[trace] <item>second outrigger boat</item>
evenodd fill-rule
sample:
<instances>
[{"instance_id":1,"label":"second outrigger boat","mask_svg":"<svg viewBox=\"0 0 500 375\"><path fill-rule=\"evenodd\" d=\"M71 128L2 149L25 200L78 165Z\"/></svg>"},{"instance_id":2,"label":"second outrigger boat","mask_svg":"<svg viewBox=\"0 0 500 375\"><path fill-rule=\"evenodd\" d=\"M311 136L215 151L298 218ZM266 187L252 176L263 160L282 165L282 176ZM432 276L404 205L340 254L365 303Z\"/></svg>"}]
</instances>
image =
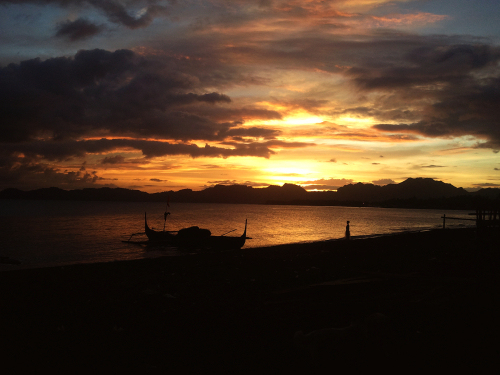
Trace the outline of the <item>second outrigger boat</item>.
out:
<instances>
[{"instance_id":1,"label":"second outrigger boat","mask_svg":"<svg viewBox=\"0 0 500 375\"><path fill-rule=\"evenodd\" d=\"M243 247L248 238L246 234L247 230L247 219L245 222L245 228L243 234L238 237L222 235L220 236L213 236L209 230L200 228L196 226L181 229L178 231L157 231L149 228L147 221L147 216L145 212L145 233L148 238L150 244L162 244L170 246L183 247L209 248L216 249L239 249Z\"/></svg>"}]
</instances>

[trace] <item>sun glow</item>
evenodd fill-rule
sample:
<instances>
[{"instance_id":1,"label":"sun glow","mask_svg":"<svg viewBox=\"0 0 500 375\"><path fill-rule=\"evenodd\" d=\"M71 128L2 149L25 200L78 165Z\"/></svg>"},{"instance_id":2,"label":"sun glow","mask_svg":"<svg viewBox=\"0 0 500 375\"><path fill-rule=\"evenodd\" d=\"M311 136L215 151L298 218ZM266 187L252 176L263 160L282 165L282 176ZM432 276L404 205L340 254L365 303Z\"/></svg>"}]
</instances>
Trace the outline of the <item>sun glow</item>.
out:
<instances>
[{"instance_id":1,"label":"sun glow","mask_svg":"<svg viewBox=\"0 0 500 375\"><path fill-rule=\"evenodd\" d=\"M347 117L342 117L338 118L337 123L343 125L365 127L368 125L372 125L378 123L372 118L363 118L353 117L345 116Z\"/></svg>"},{"instance_id":2,"label":"sun glow","mask_svg":"<svg viewBox=\"0 0 500 375\"><path fill-rule=\"evenodd\" d=\"M266 179L275 183L284 183L288 182L293 183L304 180L305 177L316 173L309 168L291 167L283 167L272 168L264 169L263 172L267 175Z\"/></svg>"},{"instance_id":3,"label":"sun glow","mask_svg":"<svg viewBox=\"0 0 500 375\"><path fill-rule=\"evenodd\" d=\"M321 117L315 116L305 115L307 116L295 116L287 117L283 119L279 120L268 120L264 122L260 121L249 121L246 125L257 125L261 126L265 125L272 126L287 126L314 125L323 123L324 121Z\"/></svg>"},{"instance_id":4,"label":"sun glow","mask_svg":"<svg viewBox=\"0 0 500 375\"><path fill-rule=\"evenodd\" d=\"M282 121L286 124L295 125L297 125L318 124L324 122L322 121L324 120L319 117L315 116L311 117L296 117L286 118Z\"/></svg>"}]
</instances>

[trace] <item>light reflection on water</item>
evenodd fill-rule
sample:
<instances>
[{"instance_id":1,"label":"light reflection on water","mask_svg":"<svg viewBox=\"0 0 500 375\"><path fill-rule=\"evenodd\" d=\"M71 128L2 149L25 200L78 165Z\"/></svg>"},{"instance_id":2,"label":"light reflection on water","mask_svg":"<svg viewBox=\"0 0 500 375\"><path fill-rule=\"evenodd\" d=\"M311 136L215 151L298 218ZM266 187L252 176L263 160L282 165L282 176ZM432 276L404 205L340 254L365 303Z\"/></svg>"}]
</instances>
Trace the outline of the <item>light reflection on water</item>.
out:
<instances>
[{"instance_id":1,"label":"light reflection on water","mask_svg":"<svg viewBox=\"0 0 500 375\"><path fill-rule=\"evenodd\" d=\"M0 256L9 256L22 262L22 267L0 264L0 270L29 267L40 267L75 263L102 262L169 255L182 255L181 251L174 249L166 249L147 251L144 247L123 243L131 234L144 231L144 212L148 213L148 225L163 230L163 213L166 206L158 203L126 202L0 201L0 226L2 230L2 246ZM230 235L239 236L243 232L245 219L249 219L247 236L253 238L247 241L245 248L260 247L288 243L305 242L343 238L345 231L346 220L350 221L351 238L356 238L390 233L438 228L442 226L442 215L470 218L465 211L369 208L260 205L204 204L172 203L166 229L174 230L195 225L210 229L213 235L221 235L235 229ZM474 222L448 221L447 226L453 227L469 225Z\"/></svg>"}]
</instances>

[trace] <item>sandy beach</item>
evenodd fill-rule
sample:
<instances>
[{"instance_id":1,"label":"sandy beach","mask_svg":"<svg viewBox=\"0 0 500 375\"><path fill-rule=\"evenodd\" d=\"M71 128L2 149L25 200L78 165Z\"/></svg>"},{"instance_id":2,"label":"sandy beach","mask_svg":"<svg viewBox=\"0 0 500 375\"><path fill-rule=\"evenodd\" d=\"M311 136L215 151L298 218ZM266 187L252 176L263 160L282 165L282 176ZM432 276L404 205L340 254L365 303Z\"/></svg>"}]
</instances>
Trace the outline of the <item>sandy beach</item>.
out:
<instances>
[{"instance_id":1,"label":"sandy beach","mask_svg":"<svg viewBox=\"0 0 500 375\"><path fill-rule=\"evenodd\" d=\"M479 372L494 365L499 352L497 323L499 315L498 299L499 237L494 233L478 236L475 229L454 229L396 235L362 240L330 241L223 252L207 252L174 257L37 269L0 272L2 305L0 334L7 347L1 351L2 366L20 371L33 370L112 372L127 371L185 373L216 371L223 373L322 373L382 370L387 372L416 373L460 370Z\"/></svg>"}]
</instances>

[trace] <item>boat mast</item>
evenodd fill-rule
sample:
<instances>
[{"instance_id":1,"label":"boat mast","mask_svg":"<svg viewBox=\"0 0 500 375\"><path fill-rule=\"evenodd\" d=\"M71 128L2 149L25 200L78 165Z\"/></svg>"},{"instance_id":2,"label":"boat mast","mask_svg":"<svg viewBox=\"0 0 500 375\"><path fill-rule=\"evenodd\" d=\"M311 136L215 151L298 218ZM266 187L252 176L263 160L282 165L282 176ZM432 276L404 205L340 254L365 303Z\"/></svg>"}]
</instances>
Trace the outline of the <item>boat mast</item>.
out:
<instances>
[{"instance_id":1,"label":"boat mast","mask_svg":"<svg viewBox=\"0 0 500 375\"><path fill-rule=\"evenodd\" d=\"M166 218L167 220L168 215L170 215L170 212L166 211L164 213L164 226L163 230L165 233Z\"/></svg>"}]
</instances>

